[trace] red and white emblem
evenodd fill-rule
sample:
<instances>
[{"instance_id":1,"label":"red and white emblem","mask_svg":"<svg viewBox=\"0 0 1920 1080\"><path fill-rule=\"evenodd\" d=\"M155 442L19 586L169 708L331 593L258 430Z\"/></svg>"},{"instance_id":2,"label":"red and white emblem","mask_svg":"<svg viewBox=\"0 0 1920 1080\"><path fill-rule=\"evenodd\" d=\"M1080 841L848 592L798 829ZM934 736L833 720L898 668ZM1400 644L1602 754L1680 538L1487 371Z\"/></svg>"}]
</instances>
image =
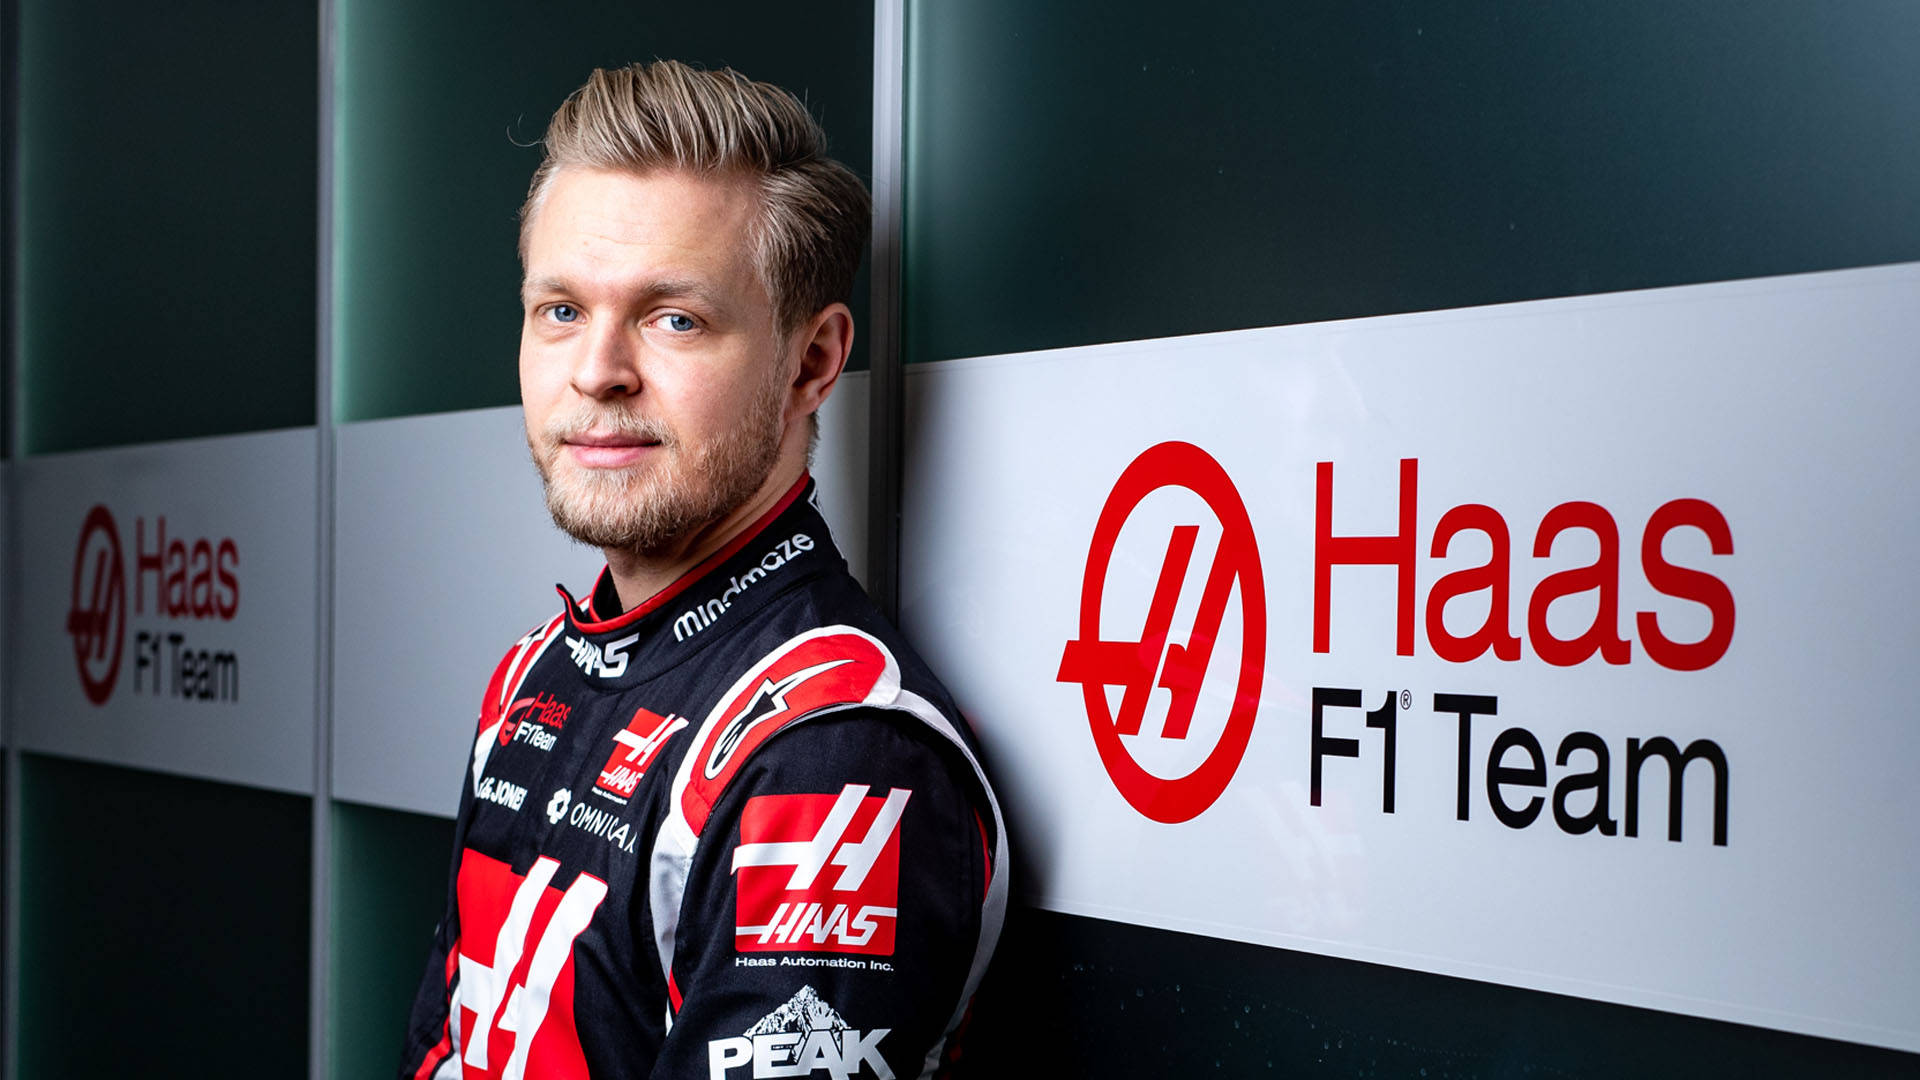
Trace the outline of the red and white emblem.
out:
<instances>
[{"instance_id":1,"label":"red and white emblem","mask_svg":"<svg viewBox=\"0 0 1920 1080\"><path fill-rule=\"evenodd\" d=\"M867 785L848 784L837 794L760 795L747 801L742 813L740 842L731 862L736 876L736 947L741 952L804 951L890 955L894 952L900 853L900 820L912 791L895 787L883 797L871 796Z\"/></svg>"},{"instance_id":2,"label":"red and white emblem","mask_svg":"<svg viewBox=\"0 0 1920 1080\"><path fill-rule=\"evenodd\" d=\"M673 734L689 725L689 720L673 715L661 716L643 707L638 709L626 728L612 736L616 746L596 780L596 788L616 796L623 801L631 797L638 783L660 750Z\"/></svg>"},{"instance_id":3,"label":"red and white emblem","mask_svg":"<svg viewBox=\"0 0 1920 1080\"><path fill-rule=\"evenodd\" d=\"M505 863L466 849L456 877L461 929L454 1003L464 1047L459 1049L465 1079L543 1077L555 1080L586 1080L588 1074L575 1022L573 945L589 924L608 891L606 882L582 872L563 892L550 885L560 866L553 858L541 856L523 877Z\"/></svg>"},{"instance_id":4,"label":"red and white emblem","mask_svg":"<svg viewBox=\"0 0 1920 1080\"><path fill-rule=\"evenodd\" d=\"M685 787L679 791L680 808L692 835L699 836L718 797L755 749L784 726L814 711L834 706L891 701L898 692L898 673L891 658L874 639L850 628L799 637L777 650L734 684L704 725L682 771Z\"/></svg>"}]
</instances>

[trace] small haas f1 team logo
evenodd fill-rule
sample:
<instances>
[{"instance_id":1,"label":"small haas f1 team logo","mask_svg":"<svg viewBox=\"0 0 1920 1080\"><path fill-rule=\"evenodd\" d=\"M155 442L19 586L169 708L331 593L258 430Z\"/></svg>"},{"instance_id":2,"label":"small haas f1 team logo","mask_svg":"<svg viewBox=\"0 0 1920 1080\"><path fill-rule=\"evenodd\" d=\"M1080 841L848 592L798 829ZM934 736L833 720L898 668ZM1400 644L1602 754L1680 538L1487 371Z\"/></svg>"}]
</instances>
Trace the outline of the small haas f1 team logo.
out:
<instances>
[{"instance_id":1,"label":"small haas f1 team logo","mask_svg":"<svg viewBox=\"0 0 1920 1080\"><path fill-rule=\"evenodd\" d=\"M663 717L641 706L624 730L613 733L614 748L596 780L596 789L612 796L623 803L632 796L640 780L665 744L676 733L690 725L688 720L672 714Z\"/></svg>"},{"instance_id":2,"label":"small haas f1 team logo","mask_svg":"<svg viewBox=\"0 0 1920 1080\"><path fill-rule=\"evenodd\" d=\"M1220 464L1199 447L1183 442L1163 442L1142 453L1122 473L1097 519L1086 566L1079 617L1079 636L1065 645L1057 681L1081 684L1094 742L1103 763L1120 794L1143 816L1169 824L1190 820L1211 806L1231 780L1247 747L1259 702L1265 652L1266 613L1263 577L1253 530L1240 494ZM1184 644L1168 640L1200 529L1185 523L1173 527L1141 630L1135 640L1103 640L1100 617L1116 542L1124 525L1146 497L1164 487L1186 488L1199 496L1219 522L1222 534L1206 576L1188 639ZM1167 778L1150 773L1130 753L1120 736L1140 737L1149 700L1157 686L1171 695L1159 738L1186 740L1229 601L1237 586L1242 634L1238 675L1223 731L1204 761L1183 777ZM1106 687L1123 688L1117 716L1111 710Z\"/></svg>"},{"instance_id":3,"label":"small haas f1 team logo","mask_svg":"<svg viewBox=\"0 0 1920 1080\"><path fill-rule=\"evenodd\" d=\"M65 627L73 640L76 662L87 699L97 705L104 704L112 693L119 669L126 631L126 593L122 552L114 518L104 505L96 505L89 511L81 531L73 569L71 602Z\"/></svg>"}]
</instances>

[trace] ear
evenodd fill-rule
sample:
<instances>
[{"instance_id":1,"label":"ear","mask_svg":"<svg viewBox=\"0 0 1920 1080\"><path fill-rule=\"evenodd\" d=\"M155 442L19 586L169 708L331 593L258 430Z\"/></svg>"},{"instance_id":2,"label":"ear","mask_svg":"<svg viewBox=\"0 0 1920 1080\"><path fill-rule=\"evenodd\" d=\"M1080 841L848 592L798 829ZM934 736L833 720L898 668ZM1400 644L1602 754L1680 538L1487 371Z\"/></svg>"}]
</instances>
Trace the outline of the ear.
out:
<instances>
[{"instance_id":1,"label":"ear","mask_svg":"<svg viewBox=\"0 0 1920 1080\"><path fill-rule=\"evenodd\" d=\"M849 356L854 335L853 321L847 305L836 302L825 307L796 332L800 345L798 367L790 388L789 405L796 416L814 414L831 394Z\"/></svg>"}]
</instances>

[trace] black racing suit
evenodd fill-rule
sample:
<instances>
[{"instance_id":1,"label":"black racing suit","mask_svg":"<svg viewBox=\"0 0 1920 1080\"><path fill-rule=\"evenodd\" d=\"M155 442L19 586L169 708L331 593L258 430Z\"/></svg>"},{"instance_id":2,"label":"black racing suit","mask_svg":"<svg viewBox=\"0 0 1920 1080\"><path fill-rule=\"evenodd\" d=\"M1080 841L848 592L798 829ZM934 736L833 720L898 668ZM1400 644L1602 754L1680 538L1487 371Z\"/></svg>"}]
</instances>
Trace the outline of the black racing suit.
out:
<instances>
[{"instance_id":1,"label":"black racing suit","mask_svg":"<svg viewBox=\"0 0 1920 1080\"><path fill-rule=\"evenodd\" d=\"M952 700L848 575L804 479L737 540L640 607L623 613L604 571L585 605L573 601L506 654L489 687L460 801L447 907L411 1017L400 1075L417 1078L588 1078L911 1077L941 1073L1001 926L1008 864L998 809Z\"/></svg>"}]
</instances>

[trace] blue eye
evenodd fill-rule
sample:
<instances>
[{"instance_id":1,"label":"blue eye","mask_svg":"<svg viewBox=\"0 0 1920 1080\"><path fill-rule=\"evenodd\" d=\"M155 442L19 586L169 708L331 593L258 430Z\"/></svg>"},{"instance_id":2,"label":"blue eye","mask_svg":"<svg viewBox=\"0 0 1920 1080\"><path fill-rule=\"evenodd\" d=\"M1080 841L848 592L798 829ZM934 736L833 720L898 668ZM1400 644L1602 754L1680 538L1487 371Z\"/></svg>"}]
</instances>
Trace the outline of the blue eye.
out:
<instances>
[{"instance_id":1,"label":"blue eye","mask_svg":"<svg viewBox=\"0 0 1920 1080\"><path fill-rule=\"evenodd\" d=\"M682 333L690 331L696 328L695 322L688 316L676 313L663 316L663 322L666 327L677 333Z\"/></svg>"},{"instance_id":2,"label":"blue eye","mask_svg":"<svg viewBox=\"0 0 1920 1080\"><path fill-rule=\"evenodd\" d=\"M563 323L571 323L577 321L580 314L577 309L567 304L557 304L550 309L550 313L554 320Z\"/></svg>"}]
</instances>

